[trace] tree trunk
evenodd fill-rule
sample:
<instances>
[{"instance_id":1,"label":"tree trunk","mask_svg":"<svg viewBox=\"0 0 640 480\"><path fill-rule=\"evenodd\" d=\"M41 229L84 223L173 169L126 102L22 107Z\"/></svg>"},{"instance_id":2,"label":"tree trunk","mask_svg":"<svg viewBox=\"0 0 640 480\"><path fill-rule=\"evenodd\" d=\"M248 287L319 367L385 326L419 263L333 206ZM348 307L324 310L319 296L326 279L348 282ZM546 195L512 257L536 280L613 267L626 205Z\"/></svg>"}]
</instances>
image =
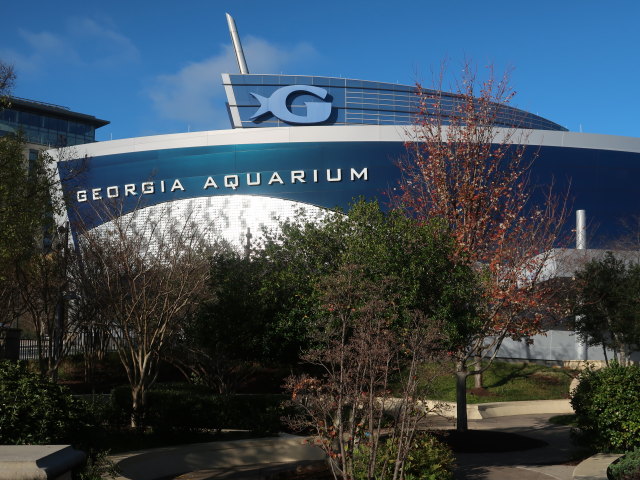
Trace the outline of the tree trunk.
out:
<instances>
[{"instance_id":1,"label":"tree trunk","mask_svg":"<svg viewBox=\"0 0 640 480\"><path fill-rule=\"evenodd\" d=\"M464 363L460 362L456 366L456 394L457 416L456 428L458 432L466 432L468 429L467 413L466 390L466 380L468 376L468 372Z\"/></svg>"},{"instance_id":2,"label":"tree trunk","mask_svg":"<svg viewBox=\"0 0 640 480\"><path fill-rule=\"evenodd\" d=\"M145 396L146 396L144 387L140 385L136 385L138 386L133 386L131 391L132 395L132 405L131 422L130 426L134 429L141 427L143 423L143 418L145 403Z\"/></svg>"},{"instance_id":3,"label":"tree trunk","mask_svg":"<svg viewBox=\"0 0 640 480\"><path fill-rule=\"evenodd\" d=\"M474 387L477 388L483 388L483 374L480 372L482 368L481 356L479 354L475 359L475 363L474 368L475 372L473 373L474 377Z\"/></svg>"},{"instance_id":4,"label":"tree trunk","mask_svg":"<svg viewBox=\"0 0 640 480\"><path fill-rule=\"evenodd\" d=\"M631 364L630 359L630 349L629 349L627 344L625 343L621 343L620 350L620 365L624 366L628 366Z\"/></svg>"}]
</instances>

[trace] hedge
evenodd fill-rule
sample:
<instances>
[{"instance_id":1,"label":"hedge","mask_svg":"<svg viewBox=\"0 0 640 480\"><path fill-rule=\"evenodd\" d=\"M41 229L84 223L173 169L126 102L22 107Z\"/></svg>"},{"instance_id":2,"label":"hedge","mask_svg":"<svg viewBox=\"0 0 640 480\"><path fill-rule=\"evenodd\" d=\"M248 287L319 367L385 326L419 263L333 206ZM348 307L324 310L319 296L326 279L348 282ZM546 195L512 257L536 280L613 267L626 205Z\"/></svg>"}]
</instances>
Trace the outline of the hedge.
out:
<instances>
[{"instance_id":1,"label":"hedge","mask_svg":"<svg viewBox=\"0 0 640 480\"><path fill-rule=\"evenodd\" d=\"M287 413L281 405L287 397L283 395L218 395L202 386L187 384L158 384L148 392L146 410L143 416L144 425L156 431L192 431L234 429L248 430L258 433L273 433L282 430L280 418ZM113 390L112 395L113 403L120 422L127 423L131 413L131 395L129 386L122 386Z\"/></svg>"}]
</instances>

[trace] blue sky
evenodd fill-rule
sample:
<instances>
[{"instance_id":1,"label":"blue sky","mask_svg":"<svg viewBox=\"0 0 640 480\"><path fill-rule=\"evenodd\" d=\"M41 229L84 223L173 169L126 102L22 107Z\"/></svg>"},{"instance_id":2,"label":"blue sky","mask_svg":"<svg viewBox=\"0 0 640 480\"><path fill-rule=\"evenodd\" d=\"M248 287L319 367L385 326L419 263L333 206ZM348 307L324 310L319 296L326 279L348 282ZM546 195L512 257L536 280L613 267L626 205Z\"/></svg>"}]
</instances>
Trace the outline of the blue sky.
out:
<instances>
[{"instance_id":1,"label":"blue sky","mask_svg":"<svg viewBox=\"0 0 640 480\"><path fill-rule=\"evenodd\" d=\"M237 71L225 18L227 10L235 17L251 72L333 76L409 84L419 80L428 86L445 58L449 71L445 84L459 70L465 58L474 61L480 71L492 63L498 72L511 68L511 84L517 92L513 104L566 126L569 130L640 137L640 52L640 1L542 0L534 2L504 1L333 1L221 1L115 0L104 2L67 0L60 2L39 1L7 2L2 8L4 20L0 35L0 59L15 65L18 77L14 95L61 105L111 121L110 125L97 131L98 140L229 127L219 73Z\"/></svg>"}]
</instances>

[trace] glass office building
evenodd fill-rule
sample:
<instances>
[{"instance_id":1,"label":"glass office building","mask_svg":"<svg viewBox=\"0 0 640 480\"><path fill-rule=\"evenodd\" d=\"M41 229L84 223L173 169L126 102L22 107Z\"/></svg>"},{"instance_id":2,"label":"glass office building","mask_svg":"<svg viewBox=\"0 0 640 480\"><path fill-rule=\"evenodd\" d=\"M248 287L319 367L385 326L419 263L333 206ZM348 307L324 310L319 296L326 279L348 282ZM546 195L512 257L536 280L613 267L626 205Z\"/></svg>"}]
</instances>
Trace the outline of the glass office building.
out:
<instances>
[{"instance_id":1,"label":"glass office building","mask_svg":"<svg viewBox=\"0 0 640 480\"><path fill-rule=\"evenodd\" d=\"M106 125L110 122L92 116L72 111L68 108L27 99L15 98L10 98L10 107L0 110L0 136L21 131L25 136L27 143L51 147L64 147L95 142L95 129Z\"/></svg>"}]
</instances>

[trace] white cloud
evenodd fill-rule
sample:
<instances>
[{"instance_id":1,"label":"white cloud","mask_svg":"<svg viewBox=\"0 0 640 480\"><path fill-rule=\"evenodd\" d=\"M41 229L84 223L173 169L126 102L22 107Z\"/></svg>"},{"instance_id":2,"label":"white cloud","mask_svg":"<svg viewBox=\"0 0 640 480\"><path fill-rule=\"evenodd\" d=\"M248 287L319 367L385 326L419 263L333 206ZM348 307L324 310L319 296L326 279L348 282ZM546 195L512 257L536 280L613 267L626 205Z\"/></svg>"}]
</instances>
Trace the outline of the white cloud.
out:
<instances>
[{"instance_id":1,"label":"white cloud","mask_svg":"<svg viewBox=\"0 0 640 480\"><path fill-rule=\"evenodd\" d=\"M23 42L20 48L0 49L0 57L13 64L19 72L34 72L45 71L53 67L73 66L86 67L108 68L136 61L139 57L138 49L128 38L114 30L87 18L71 18L61 31L45 31L35 32L23 29L19 29L19 35Z\"/></svg>"},{"instance_id":2,"label":"white cloud","mask_svg":"<svg viewBox=\"0 0 640 480\"><path fill-rule=\"evenodd\" d=\"M161 75L156 78L148 93L159 116L163 118L182 122L194 129L210 129L229 125L226 111L224 107L224 91L221 85L220 73L233 73L238 71L237 62L232 47L227 44L218 55L196 62L190 63L174 74ZM249 36L243 43L243 48L250 73L278 73L285 67L299 60L315 56L316 52L310 45L303 43L288 49L271 44L264 40Z\"/></svg>"},{"instance_id":3,"label":"white cloud","mask_svg":"<svg viewBox=\"0 0 640 480\"><path fill-rule=\"evenodd\" d=\"M69 23L69 32L77 40L85 39L91 46L90 55L83 56L85 62L90 63L104 67L109 67L120 64L137 61L140 55L138 49L129 38L118 32L110 28L104 26L91 19L85 18L76 18ZM87 57L94 57L90 59Z\"/></svg>"}]
</instances>

